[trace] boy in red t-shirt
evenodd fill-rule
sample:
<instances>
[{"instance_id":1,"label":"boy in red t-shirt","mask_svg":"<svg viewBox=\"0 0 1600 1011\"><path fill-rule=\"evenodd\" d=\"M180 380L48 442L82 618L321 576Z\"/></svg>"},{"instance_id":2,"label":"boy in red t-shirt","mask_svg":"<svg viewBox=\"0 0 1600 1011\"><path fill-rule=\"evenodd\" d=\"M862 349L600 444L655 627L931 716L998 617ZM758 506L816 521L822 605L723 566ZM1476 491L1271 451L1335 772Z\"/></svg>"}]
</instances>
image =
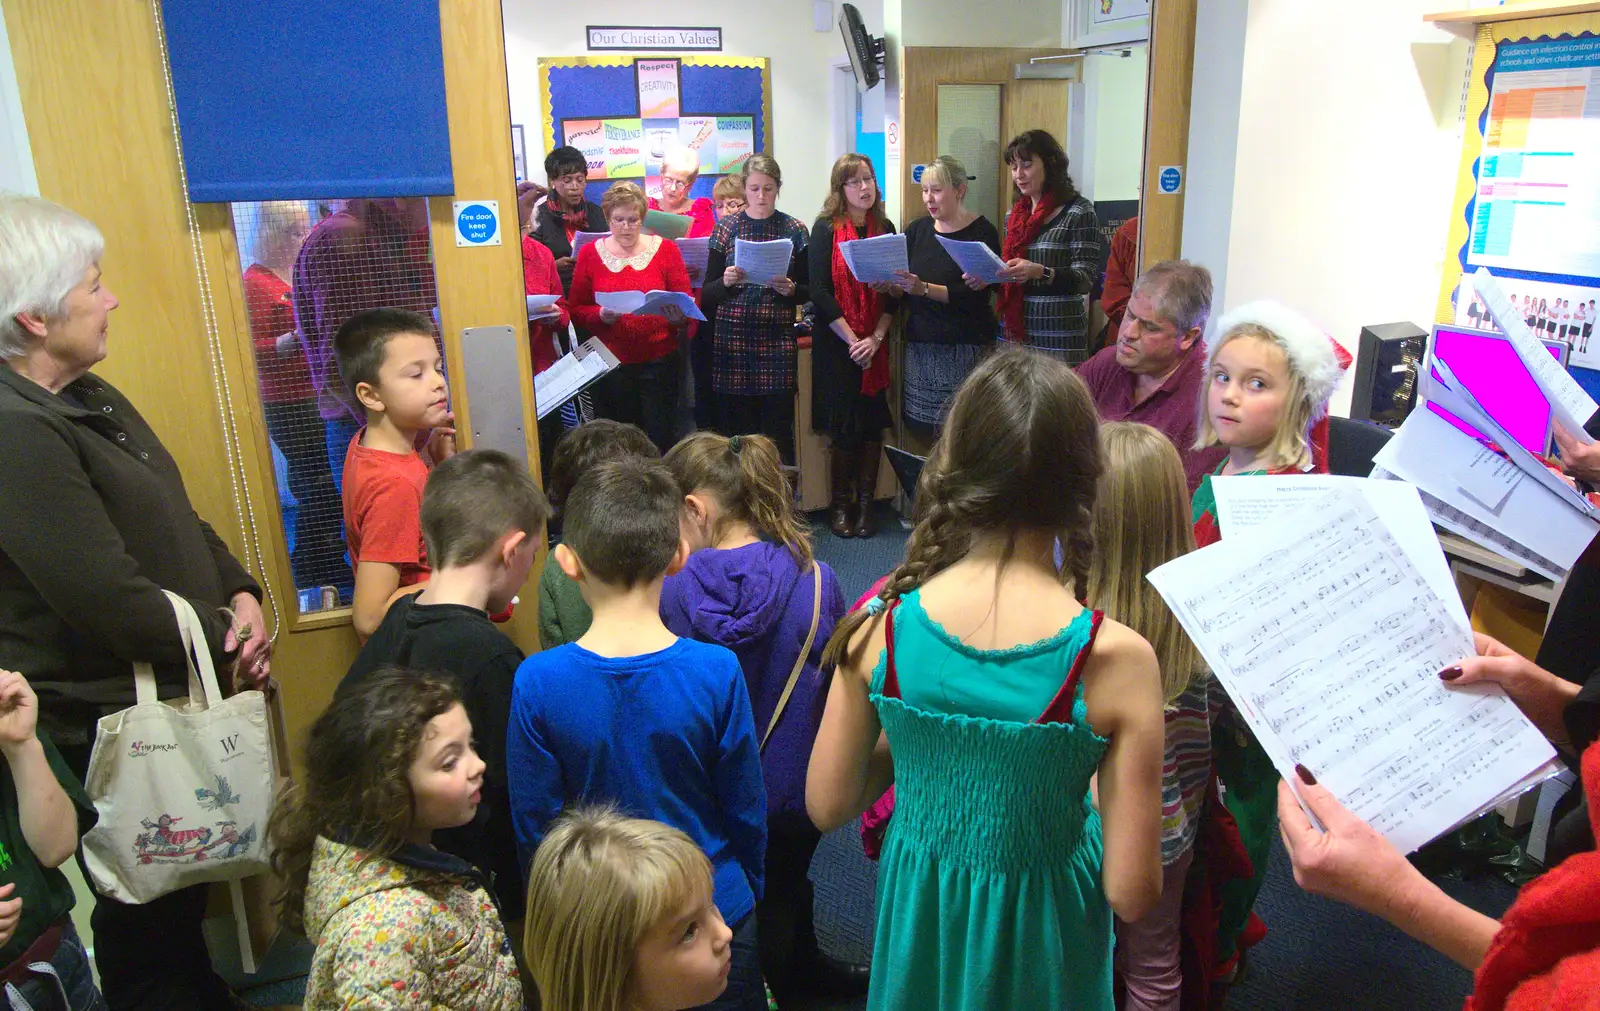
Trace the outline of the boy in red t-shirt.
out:
<instances>
[{"instance_id":1,"label":"boy in red t-shirt","mask_svg":"<svg viewBox=\"0 0 1600 1011\"><path fill-rule=\"evenodd\" d=\"M443 364L429 320L417 313L382 307L354 314L338 330L334 340L338 369L354 400L364 409L366 423L352 439L345 460L342 494L348 551L354 568L353 625L363 642L375 631L394 598L419 588L430 574L420 523L422 494L431 466L451 456L455 451ZM417 448L425 434L427 438L420 453Z\"/></svg>"}]
</instances>

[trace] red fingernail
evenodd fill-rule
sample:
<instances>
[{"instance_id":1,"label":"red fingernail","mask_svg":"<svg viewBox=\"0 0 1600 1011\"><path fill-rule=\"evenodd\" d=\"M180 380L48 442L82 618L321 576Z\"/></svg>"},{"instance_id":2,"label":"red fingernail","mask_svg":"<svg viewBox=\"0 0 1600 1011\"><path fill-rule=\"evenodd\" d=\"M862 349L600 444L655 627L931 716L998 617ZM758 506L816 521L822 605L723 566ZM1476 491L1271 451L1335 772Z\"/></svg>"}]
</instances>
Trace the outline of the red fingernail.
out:
<instances>
[{"instance_id":1,"label":"red fingernail","mask_svg":"<svg viewBox=\"0 0 1600 1011\"><path fill-rule=\"evenodd\" d=\"M1444 669L1439 672L1440 679L1447 682L1454 681L1464 674L1461 666L1455 665Z\"/></svg>"},{"instance_id":2,"label":"red fingernail","mask_svg":"<svg viewBox=\"0 0 1600 1011\"><path fill-rule=\"evenodd\" d=\"M1304 765L1298 764L1295 767L1296 773L1305 785L1317 785L1317 781L1314 775Z\"/></svg>"}]
</instances>

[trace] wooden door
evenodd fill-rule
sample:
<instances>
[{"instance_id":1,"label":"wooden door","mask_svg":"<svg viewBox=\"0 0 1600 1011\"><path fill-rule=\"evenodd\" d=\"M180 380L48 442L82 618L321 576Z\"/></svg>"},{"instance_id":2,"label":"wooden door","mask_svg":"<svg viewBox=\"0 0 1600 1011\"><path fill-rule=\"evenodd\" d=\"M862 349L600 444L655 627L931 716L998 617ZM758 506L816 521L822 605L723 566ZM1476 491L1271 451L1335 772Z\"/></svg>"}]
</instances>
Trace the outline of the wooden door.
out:
<instances>
[{"instance_id":1,"label":"wooden door","mask_svg":"<svg viewBox=\"0 0 1600 1011\"><path fill-rule=\"evenodd\" d=\"M193 503L269 591L264 609L275 636L273 670L281 685L290 741L299 742L359 650L347 608L299 614L257 382L230 205L189 203L184 190L155 2L136 0L5 0L4 8L41 194L94 220L105 235L104 274L123 304L112 318L110 354L99 370L131 398L178 461ZM442 41L455 191L463 197L498 200L500 208L516 207L500 0L441 0ZM462 381L460 334L467 327L507 324L520 333L523 412L534 476L539 475L519 243L463 250L453 242L452 197L429 199L434 268L458 429L469 443L471 398ZM508 633L526 650L537 650L535 570ZM69 55L59 43L75 39Z\"/></svg>"},{"instance_id":2,"label":"wooden door","mask_svg":"<svg viewBox=\"0 0 1600 1011\"><path fill-rule=\"evenodd\" d=\"M1036 56L1059 55L1059 50L1009 48L911 47L904 48L901 94L902 162L907 168L900 182L906 222L925 215L919 184L912 179L910 166L928 163L941 154L939 133L941 85L983 85L999 88L999 128L992 155L981 164L967 163L969 175L987 174L998 197L996 210L1000 217L990 219L1003 231L1003 216L1011 204L1012 187L1001 155L1008 140L1027 129L1046 128L1066 148L1069 104L1067 80L1016 80L1015 66Z\"/></svg>"}]
</instances>

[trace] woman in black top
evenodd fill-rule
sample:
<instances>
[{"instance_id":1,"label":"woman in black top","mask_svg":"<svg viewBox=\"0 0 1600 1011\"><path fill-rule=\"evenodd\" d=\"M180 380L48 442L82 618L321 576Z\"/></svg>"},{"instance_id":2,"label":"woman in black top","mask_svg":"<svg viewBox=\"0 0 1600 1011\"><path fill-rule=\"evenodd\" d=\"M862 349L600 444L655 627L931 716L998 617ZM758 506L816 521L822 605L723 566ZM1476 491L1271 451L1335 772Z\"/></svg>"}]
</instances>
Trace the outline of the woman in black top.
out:
<instances>
[{"instance_id":1,"label":"woman in black top","mask_svg":"<svg viewBox=\"0 0 1600 1011\"><path fill-rule=\"evenodd\" d=\"M577 231L605 233L609 227L599 206L584 197L589 170L584 155L574 147L562 146L554 149L546 156L545 167L549 184L549 194L538 207L532 236L550 250L555 259L563 290L570 291L575 261L573 245Z\"/></svg>"},{"instance_id":2,"label":"woman in black top","mask_svg":"<svg viewBox=\"0 0 1600 1011\"><path fill-rule=\"evenodd\" d=\"M892 424L885 396L890 377L886 339L898 290L892 285L869 286L855 279L843 260L839 244L895 231L885 215L871 160L854 152L840 157L833 167L828 197L812 231L808 249L810 289L816 316L813 338L812 369L812 428L831 437L832 503L830 525L836 537L872 537L876 532L872 511L884 430Z\"/></svg>"},{"instance_id":3,"label":"woman in black top","mask_svg":"<svg viewBox=\"0 0 1600 1011\"><path fill-rule=\"evenodd\" d=\"M950 398L978 361L994 344L999 329L989 290L975 290L963 281L962 271L937 240L982 241L999 255L1000 239L994 224L964 206L968 177L963 164L949 156L941 156L926 168L922 179L923 202L931 217L916 219L907 228L909 271L903 279L908 311L902 378L902 417L908 429L930 440L936 437Z\"/></svg>"}]
</instances>

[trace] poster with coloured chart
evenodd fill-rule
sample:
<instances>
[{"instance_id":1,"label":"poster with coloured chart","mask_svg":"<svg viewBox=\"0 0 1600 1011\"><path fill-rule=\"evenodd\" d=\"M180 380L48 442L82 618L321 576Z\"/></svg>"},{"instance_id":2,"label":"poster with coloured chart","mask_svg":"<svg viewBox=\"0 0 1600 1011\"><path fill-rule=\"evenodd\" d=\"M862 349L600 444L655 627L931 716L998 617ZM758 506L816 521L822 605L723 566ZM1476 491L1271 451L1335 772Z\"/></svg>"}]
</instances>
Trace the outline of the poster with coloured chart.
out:
<instances>
[{"instance_id":1,"label":"poster with coloured chart","mask_svg":"<svg viewBox=\"0 0 1600 1011\"><path fill-rule=\"evenodd\" d=\"M1600 279L1600 38L1590 37L1501 44L1497 55L1482 146L1467 265Z\"/></svg>"}]
</instances>

